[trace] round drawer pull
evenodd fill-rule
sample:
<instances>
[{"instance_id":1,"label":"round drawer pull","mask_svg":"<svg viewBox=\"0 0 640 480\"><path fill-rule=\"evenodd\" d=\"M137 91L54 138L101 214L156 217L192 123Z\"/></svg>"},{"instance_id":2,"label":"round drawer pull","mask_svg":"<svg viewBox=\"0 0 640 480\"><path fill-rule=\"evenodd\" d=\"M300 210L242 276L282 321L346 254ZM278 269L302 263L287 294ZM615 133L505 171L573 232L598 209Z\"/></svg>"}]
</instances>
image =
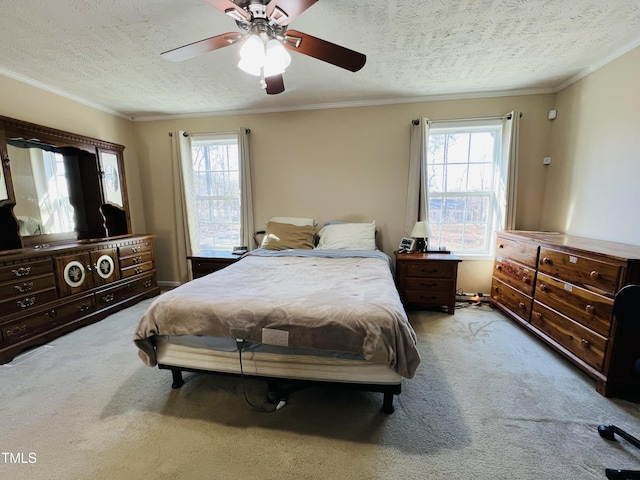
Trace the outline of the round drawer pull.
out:
<instances>
[{"instance_id":1,"label":"round drawer pull","mask_svg":"<svg viewBox=\"0 0 640 480\"><path fill-rule=\"evenodd\" d=\"M552 262L552 260L550 258L546 257L544 257L541 261L542 264L547 265L551 264Z\"/></svg>"},{"instance_id":2,"label":"round drawer pull","mask_svg":"<svg viewBox=\"0 0 640 480\"><path fill-rule=\"evenodd\" d=\"M519 306L521 310L526 311L526 307L525 303L521 302L519 302Z\"/></svg>"},{"instance_id":3,"label":"round drawer pull","mask_svg":"<svg viewBox=\"0 0 640 480\"><path fill-rule=\"evenodd\" d=\"M530 282L529 277L525 275L524 277L523 275L522 281L523 283L528 284Z\"/></svg>"},{"instance_id":4,"label":"round drawer pull","mask_svg":"<svg viewBox=\"0 0 640 480\"><path fill-rule=\"evenodd\" d=\"M594 314L595 310L595 309L596 308L591 305L586 305L585 310L588 314Z\"/></svg>"},{"instance_id":5,"label":"round drawer pull","mask_svg":"<svg viewBox=\"0 0 640 480\"><path fill-rule=\"evenodd\" d=\"M589 348L590 344L588 340L585 339L581 339L581 342L584 348Z\"/></svg>"},{"instance_id":6,"label":"round drawer pull","mask_svg":"<svg viewBox=\"0 0 640 480\"><path fill-rule=\"evenodd\" d=\"M546 292L546 285L542 283L540 283L538 288L539 290L544 292L545 290Z\"/></svg>"},{"instance_id":7,"label":"round drawer pull","mask_svg":"<svg viewBox=\"0 0 640 480\"><path fill-rule=\"evenodd\" d=\"M599 272L594 270L590 274L590 278L594 280L599 279L600 275Z\"/></svg>"}]
</instances>

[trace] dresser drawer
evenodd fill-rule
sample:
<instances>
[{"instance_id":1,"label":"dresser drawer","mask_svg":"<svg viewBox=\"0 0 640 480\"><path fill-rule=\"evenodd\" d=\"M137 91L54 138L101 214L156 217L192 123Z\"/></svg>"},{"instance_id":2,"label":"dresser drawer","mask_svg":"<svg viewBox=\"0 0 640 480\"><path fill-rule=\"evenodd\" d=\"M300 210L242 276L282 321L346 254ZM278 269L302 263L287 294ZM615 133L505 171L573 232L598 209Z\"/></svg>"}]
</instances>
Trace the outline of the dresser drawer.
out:
<instances>
[{"instance_id":1,"label":"dresser drawer","mask_svg":"<svg viewBox=\"0 0 640 480\"><path fill-rule=\"evenodd\" d=\"M96 304L98 310L117 304L156 286L156 282L155 275L148 275L146 276L131 282L107 289L101 291L96 293Z\"/></svg>"},{"instance_id":2,"label":"dresser drawer","mask_svg":"<svg viewBox=\"0 0 640 480\"><path fill-rule=\"evenodd\" d=\"M518 242L513 240L498 236L496 248L496 256L509 258L534 269L536 268L538 257L538 246L522 242Z\"/></svg>"},{"instance_id":3,"label":"dresser drawer","mask_svg":"<svg viewBox=\"0 0 640 480\"><path fill-rule=\"evenodd\" d=\"M6 298L18 296L27 295L31 292L33 292L55 288L55 277L51 274L44 274L46 275L32 276L16 281L7 283L0 286L0 298Z\"/></svg>"},{"instance_id":4,"label":"dresser drawer","mask_svg":"<svg viewBox=\"0 0 640 480\"><path fill-rule=\"evenodd\" d=\"M133 244L119 247L119 253L120 257L123 257L137 254L145 252L150 252L152 249L152 240L145 240L147 241L140 242Z\"/></svg>"},{"instance_id":5,"label":"dresser drawer","mask_svg":"<svg viewBox=\"0 0 640 480\"><path fill-rule=\"evenodd\" d=\"M152 252L147 251L139 254L136 254L132 256L126 257L120 259L120 264L121 268L126 268L132 266L138 265L144 263L151 262L153 258L152 257Z\"/></svg>"},{"instance_id":6,"label":"dresser drawer","mask_svg":"<svg viewBox=\"0 0 640 480\"><path fill-rule=\"evenodd\" d=\"M57 326L70 322L94 312L92 297L88 296L70 303L60 305L56 307L27 316L1 327L3 339L8 343L16 342L22 339Z\"/></svg>"},{"instance_id":7,"label":"dresser drawer","mask_svg":"<svg viewBox=\"0 0 640 480\"><path fill-rule=\"evenodd\" d=\"M602 371L604 364L604 359L607 343L607 339L591 330L563 315L546 307L537 301L534 303L531 323L543 332L556 341L572 353L599 371Z\"/></svg>"},{"instance_id":8,"label":"dresser drawer","mask_svg":"<svg viewBox=\"0 0 640 480\"><path fill-rule=\"evenodd\" d=\"M596 260L575 254L563 252L545 248L541 248L539 265L538 270L549 275L574 284L594 287L606 294L613 296L618 289L619 281L621 273L621 266Z\"/></svg>"},{"instance_id":9,"label":"dresser drawer","mask_svg":"<svg viewBox=\"0 0 640 480\"><path fill-rule=\"evenodd\" d=\"M153 269L153 262L148 262L137 265L132 266L127 268L123 268L121 271L121 277L126 278L143 273L149 271Z\"/></svg>"},{"instance_id":10,"label":"dresser drawer","mask_svg":"<svg viewBox=\"0 0 640 480\"><path fill-rule=\"evenodd\" d=\"M42 305L55 300L58 298L57 292L55 288L50 288L45 290L35 291L10 298L0 303L0 314L1 316L13 314L19 312L27 312L41 306Z\"/></svg>"},{"instance_id":11,"label":"dresser drawer","mask_svg":"<svg viewBox=\"0 0 640 480\"><path fill-rule=\"evenodd\" d=\"M411 261L405 263L407 281L409 277L432 278L453 278L457 273L457 264L449 262L435 261L427 261L409 262Z\"/></svg>"},{"instance_id":12,"label":"dresser drawer","mask_svg":"<svg viewBox=\"0 0 640 480\"><path fill-rule=\"evenodd\" d=\"M504 283L494 277L492 281L491 293L491 297L494 302L499 304L511 311L514 314L526 321L529 322L532 304L533 301L531 297L526 295Z\"/></svg>"},{"instance_id":13,"label":"dresser drawer","mask_svg":"<svg viewBox=\"0 0 640 480\"><path fill-rule=\"evenodd\" d=\"M613 300L569 283L564 282L539 272L536 284L535 299L558 311L562 312L569 317L605 337L609 336L613 311Z\"/></svg>"},{"instance_id":14,"label":"dresser drawer","mask_svg":"<svg viewBox=\"0 0 640 480\"><path fill-rule=\"evenodd\" d=\"M511 261L503 257L497 256L494 265L494 276L509 285L529 296L533 296L533 291L536 272L535 269L527 267Z\"/></svg>"},{"instance_id":15,"label":"dresser drawer","mask_svg":"<svg viewBox=\"0 0 640 480\"><path fill-rule=\"evenodd\" d=\"M11 281L16 281L26 279L31 277L49 273L53 273L53 267L50 259L40 260L0 267L0 283Z\"/></svg>"}]
</instances>

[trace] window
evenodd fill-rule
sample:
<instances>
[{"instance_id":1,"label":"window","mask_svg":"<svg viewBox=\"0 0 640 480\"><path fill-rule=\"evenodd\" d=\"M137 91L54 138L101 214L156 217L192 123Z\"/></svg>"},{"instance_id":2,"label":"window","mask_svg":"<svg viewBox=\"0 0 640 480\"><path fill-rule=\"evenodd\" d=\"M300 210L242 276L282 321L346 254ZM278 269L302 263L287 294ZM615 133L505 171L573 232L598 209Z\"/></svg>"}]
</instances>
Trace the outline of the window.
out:
<instances>
[{"instance_id":1,"label":"window","mask_svg":"<svg viewBox=\"0 0 640 480\"><path fill-rule=\"evenodd\" d=\"M497 191L500 187L502 121L498 120L478 122L453 122L433 123L429 129L426 168L426 180L428 193L429 222L432 232L429 242L435 247L442 246L461 254L491 255L493 234L497 220L497 210L505 199L499 200Z\"/></svg>"},{"instance_id":2,"label":"window","mask_svg":"<svg viewBox=\"0 0 640 480\"><path fill-rule=\"evenodd\" d=\"M200 250L230 250L241 244L240 239L241 218L240 209L241 198L238 141L237 134L216 134L198 135L194 134L191 139L193 176L193 185L195 204L196 227Z\"/></svg>"}]
</instances>

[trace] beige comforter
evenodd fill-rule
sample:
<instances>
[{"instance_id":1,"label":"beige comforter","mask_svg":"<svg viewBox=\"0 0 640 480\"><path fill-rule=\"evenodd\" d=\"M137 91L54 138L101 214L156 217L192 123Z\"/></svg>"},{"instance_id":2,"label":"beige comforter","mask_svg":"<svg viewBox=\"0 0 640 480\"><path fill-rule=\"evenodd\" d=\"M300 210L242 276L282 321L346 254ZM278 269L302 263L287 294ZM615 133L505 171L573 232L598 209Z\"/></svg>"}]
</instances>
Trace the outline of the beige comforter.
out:
<instances>
[{"instance_id":1,"label":"beige comforter","mask_svg":"<svg viewBox=\"0 0 640 480\"><path fill-rule=\"evenodd\" d=\"M260 343L286 342L288 346L330 350L360 354L368 361L385 364L406 378L412 378L420 361L415 333L409 323L395 286L386 255L375 252L365 256L332 258L304 252L304 256L279 254L274 256L247 256L229 267L185 284L158 297L150 306L140 321L134 336L140 357L146 365L155 366L156 360L152 337L156 335L204 335L237 338Z\"/></svg>"}]
</instances>

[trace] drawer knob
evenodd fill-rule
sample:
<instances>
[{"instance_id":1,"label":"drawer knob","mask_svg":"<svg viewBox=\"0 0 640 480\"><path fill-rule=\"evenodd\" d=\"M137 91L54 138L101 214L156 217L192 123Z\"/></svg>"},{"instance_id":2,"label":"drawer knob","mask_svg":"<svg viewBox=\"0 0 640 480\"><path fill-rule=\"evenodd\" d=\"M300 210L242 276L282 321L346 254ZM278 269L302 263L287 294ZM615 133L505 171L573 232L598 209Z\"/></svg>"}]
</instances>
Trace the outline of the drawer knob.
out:
<instances>
[{"instance_id":1,"label":"drawer knob","mask_svg":"<svg viewBox=\"0 0 640 480\"><path fill-rule=\"evenodd\" d=\"M590 344L589 341L583 338L582 340L581 338L581 342L584 348L589 348Z\"/></svg>"},{"instance_id":2,"label":"drawer knob","mask_svg":"<svg viewBox=\"0 0 640 480\"><path fill-rule=\"evenodd\" d=\"M523 275L522 281L523 283L528 284L530 282L529 277L525 275L524 277Z\"/></svg>"},{"instance_id":3,"label":"drawer knob","mask_svg":"<svg viewBox=\"0 0 640 480\"><path fill-rule=\"evenodd\" d=\"M542 264L547 265L551 264L552 262L552 260L550 258L546 257L544 257L541 261Z\"/></svg>"},{"instance_id":4,"label":"drawer knob","mask_svg":"<svg viewBox=\"0 0 640 480\"><path fill-rule=\"evenodd\" d=\"M525 311L526 309L526 307L525 303L521 302L519 302L519 306L521 310Z\"/></svg>"},{"instance_id":5,"label":"drawer knob","mask_svg":"<svg viewBox=\"0 0 640 480\"><path fill-rule=\"evenodd\" d=\"M538 288L539 288L540 291L546 291L546 285L542 283L540 283Z\"/></svg>"},{"instance_id":6,"label":"drawer knob","mask_svg":"<svg viewBox=\"0 0 640 480\"><path fill-rule=\"evenodd\" d=\"M590 274L590 278L594 280L598 279L600 276L599 272L594 270Z\"/></svg>"},{"instance_id":7,"label":"drawer knob","mask_svg":"<svg viewBox=\"0 0 640 480\"><path fill-rule=\"evenodd\" d=\"M56 317L58 313L56 309L52 309L47 312L46 313L47 316L52 319Z\"/></svg>"},{"instance_id":8,"label":"drawer knob","mask_svg":"<svg viewBox=\"0 0 640 480\"><path fill-rule=\"evenodd\" d=\"M591 305L586 305L585 310L588 314L593 314L595 312L595 308Z\"/></svg>"}]
</instances>

